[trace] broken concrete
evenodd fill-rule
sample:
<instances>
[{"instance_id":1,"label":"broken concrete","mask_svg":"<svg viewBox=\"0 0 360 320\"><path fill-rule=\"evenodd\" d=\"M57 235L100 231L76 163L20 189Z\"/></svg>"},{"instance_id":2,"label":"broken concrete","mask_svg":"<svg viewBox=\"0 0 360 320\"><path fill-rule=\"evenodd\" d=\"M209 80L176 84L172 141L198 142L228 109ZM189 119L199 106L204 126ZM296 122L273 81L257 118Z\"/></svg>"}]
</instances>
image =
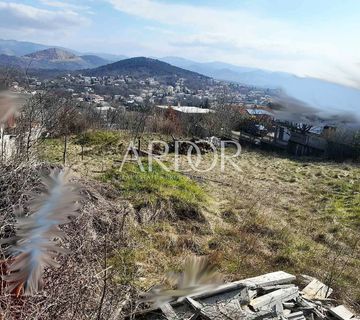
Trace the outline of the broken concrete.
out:
<instances>
[{"instance_id":1,"label":"broken concrete","mask_svg":"<svg viewBox=\"0 0 360 320\"><path fill-rule=\"evenodd\" d=\"M302 290L295 286L296 276L280 271L256 277L225 284L207 292L187 297L162 306L161 308L148 310L130 316L131 319L146 319L193 320L197 319L236 320L248 319L253 320L263 319L268 320L272 319L289 320L314 320L318 319L331 320L360 320L343 305L335 306L331 303L335 300L328 299L333 290L318 280L309 277L308 285Z\"/></svg>"}]
</instances>

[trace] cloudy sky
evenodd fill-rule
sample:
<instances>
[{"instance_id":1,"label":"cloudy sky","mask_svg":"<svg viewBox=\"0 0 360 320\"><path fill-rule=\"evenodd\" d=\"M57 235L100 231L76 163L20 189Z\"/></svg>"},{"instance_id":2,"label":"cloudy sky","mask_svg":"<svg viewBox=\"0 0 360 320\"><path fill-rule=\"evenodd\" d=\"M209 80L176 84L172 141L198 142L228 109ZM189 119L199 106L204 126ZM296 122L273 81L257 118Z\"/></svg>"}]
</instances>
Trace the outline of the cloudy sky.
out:
<instances>
[{"instance_id":1,"label":"cloudy sky","mask_svg":"<svg viewBox=\"0 0 360 320\"><path fill-rule=\"evenodd\" d=\"M178 56L199 61L221 61L243 66L248 66L294 73L301 76L311 76L355 86L360 83L360 0L175 0L38 0L8 1L0 0L0 38L32 41L52 45L64 46L83 52L93 51L136 56L142 55L155 57Z\"/></svg>"}]
</instances>

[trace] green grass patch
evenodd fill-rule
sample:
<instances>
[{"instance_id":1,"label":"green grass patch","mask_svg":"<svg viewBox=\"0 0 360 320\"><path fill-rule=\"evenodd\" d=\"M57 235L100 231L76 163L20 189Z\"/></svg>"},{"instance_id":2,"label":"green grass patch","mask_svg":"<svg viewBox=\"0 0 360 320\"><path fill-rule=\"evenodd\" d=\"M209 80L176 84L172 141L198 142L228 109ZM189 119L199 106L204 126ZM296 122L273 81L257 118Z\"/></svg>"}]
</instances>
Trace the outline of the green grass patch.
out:
<instances>
[{"instance_id":1,"label":"green grass patch","mask_svg":"<svg viewBox=\"0 0 360 320\"><path fill-rule=\"evenodd\" d=\"M38 154L40 159L52 163L57 163L62 161L63 155L64 143L62 139L45 139L40 142L40 143L37 149L38 149Z\"/></svg>"},{"instance_id":2,"label":"green grass patch","mask_svg":"<svg viewBox=\"0 0 360 320\"><path fill-rule=\"evenodd\" d=\"M63 138L46 138L48 139L41 140L37 146L37 151L39 159L51 163L57 164L63 162L64 142ZM67 142L67 162L70 163L80 158L79 153L80 155L81 150L79 146L74 145L73 138L69 138Z\"/></svg>"},{"instance_id":3,"label":"green grass patch","mask_svg":"<svg viewBox=\"0 0 360 320\"><path fill-rule=\"evenodd\" d=\"M108 170L100 179L104 182L111 182L124 193L138 210L148 207L163 207L175 213L177 218L183 219L192 218L199 219L201 215L201 208L206 204L207 200L206 194L203 190L197 183L177 172L171 171L166 171L159 165L153 164L151 171L146 163L143 172L137 163L125 163L121 171L117 169Z\"/></svg>"},{"instance_id":4,"label":"green grass patch","mask_svg":"<svg viewBox=\"0 0 360 320\"><path fill-rule=\"evenodd\" d=\"M90 131L83 133L79 135L75 138L75 143L79 145L82 145L86 147L97 146L115 145L118 144L122 137L120 132L110 131L106 131L100 130L102 131Z\"/></svg>"},{"instance_id":5,"label":"green grass patch","mask_svg":"<svg viewBox=\"0 0 360 320\"><path fill-rule=\"evenodd\" d=\"M135 259L135 254L133 249L127 248L123 248L118 250L117 250L109 260L108 263L117 271L113 280L117 283L121 285L133 285L135 282L137 270Z\"/></svg>"},{"instance_id":6,"label":"green grass patch","mask_svg":"<svg viewBox=\"0 0 360 320\"><path fill-rule=\"evenodd\" d=\"M338 179L336 180L332 180L328 185L329 189L325 197L329 200L325 212L326 216L337 220L345 224L349 227L359 229L360 227L360 182L357 180L342 180Z\"/></svg>"},{"instance_id":7,"label":"green grass patch","mask_svg":"<svg viewBox=\"0 0 360 320\"><path fill-rule=\"evenodd\" d=\"M127 147L125 141L128 140L122 132L118 131L108 131L100 130L98 131L89 131L81 134L74 138L74 143L80 146L85 149L84 155L92 156L95 155L102 156L120 154L124 152Z\"/></svg>"}]
</instances>

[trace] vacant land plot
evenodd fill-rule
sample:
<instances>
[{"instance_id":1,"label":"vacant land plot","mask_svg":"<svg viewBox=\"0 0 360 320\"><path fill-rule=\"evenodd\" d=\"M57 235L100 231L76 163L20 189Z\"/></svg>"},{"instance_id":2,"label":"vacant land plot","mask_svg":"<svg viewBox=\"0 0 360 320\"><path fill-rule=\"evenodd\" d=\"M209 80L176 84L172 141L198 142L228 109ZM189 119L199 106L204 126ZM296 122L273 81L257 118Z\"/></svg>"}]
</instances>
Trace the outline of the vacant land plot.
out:
<instances>
[{"instance_id":1,"label":"vacant land plot","mask_svg":"<svg viewBox=\"0 0 360 320\"><path fill-rule=\"evenodd\" d=\"M126 163L121 172L118 165L123 156L120 152L128 139L122 135L118 140L111 136L109 144L99 144L94 139L86 144L84 160L81 156L81 150L74 139L69 148L69 161L80 175L112 184L119 189L122 200L127 199L134 208L134 219L127 222L127 244L119 244L119 250L113 253L112 261L116 267L124 269L123 278L117 281L131 283L143 290L161 282L166 272L180 268L186 256L193 254L208 255L224 274L231 280L278 270L283 270L297 274L305 273L317 277L334 288L339 297L358 308L360 303L360 285L359 281L360 265L360 168L355 164L343 164L320 162L313 160L298 160L258 151L246 151L235 160L238 170L228 163L223 173L219 164L209 172L190 172L184 173L166 172L156 165L154 172L141 172L135 163ZM44 143L43 157L53 161L61 161L61 148L55 140ZM200 166L208 169L213 159L210 152L204 156ZM184 170L187 166L185 156L180 159ZM173 156L169 156L166 163L171 166Z\"/></svg>"},{"instance_id":2,"label":"vacant land plot","mask_svg":"<svg viewBox=\"0 0 360 320\"><path fill-rule=\"evenodd\" d=\"M297 274L306 273L320 278L332 286L345 297L349 297L354 302L359 304L360 300L359 279L358 274L360 270L360 184L360 169L357 165L292 160L274 155L247 151L236 162L240 169L240 172L230 167L224 173L214 170L204 174L207 179L205 189L216 200L218 213L222 218L222 223L214 225L214 237L213 242L222 248L213 251L223 269L237 278L245 275L278 269L283 269ZM215 178L219 182L212 182Z\"/></svg>"}]
</instances>

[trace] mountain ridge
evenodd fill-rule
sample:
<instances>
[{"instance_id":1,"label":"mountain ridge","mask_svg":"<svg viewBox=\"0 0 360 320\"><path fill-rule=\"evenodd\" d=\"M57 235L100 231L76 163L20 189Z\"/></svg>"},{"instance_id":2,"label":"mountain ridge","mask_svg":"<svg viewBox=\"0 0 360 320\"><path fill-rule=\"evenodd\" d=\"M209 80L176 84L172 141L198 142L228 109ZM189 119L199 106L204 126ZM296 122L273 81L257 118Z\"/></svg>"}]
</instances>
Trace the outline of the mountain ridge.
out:
<instances>
[{"instance_id":1,"label":"mountain ridge","mask_svg":"<svg viewBox=\"0 0 360 320\"><path fill-rule=\"evenodd\" d=\"M32 59L41 60L65 60L76 59L77 57L75 54L71 53L71 52L56 48L50 48L45 50L37 51L35 52L24 56Z\"/></svg>"},{"instance_id":2,"label":"mountain ridge","mask_svg":"<svg viewBox=\"0 0 360 320\"><path fill-rule=\"evenodd\" d=\"M108 61L113 62L128 58L127 56L114 54L91 52L79 52L75 50L59 46L51 45L47 45L31 42L24 41L10 40L0 39L0 54L5 54L7 55L21 57L35 52L52 48L56 48L70 52L78 56L83 56L94 55Z\"/></svg>"},{"instance_id":3,"label":"mountain ridge","mask_svg":"<svg viewBox=\"0 0 360 320\"><path fill-rule=\"evenodd\" d=\"M42 50L49 48L48 46L31 42L12 40L10 40L0 39L0 54L5 54L11 56L16 56L18 57L33 53L34 52Z\"/></svg>"},{"instance_id":4,"label":"mountain ridge","mask_svg":"<svg viewBox=\"0 0 360 320\"><path fill-rule=\"evenodd\" d=\"M175 82L175 79L184 78L190 81L207 81L211 79L204 75L178 67L156 59L144 57L134 57L96 68L84 71L84 74L94 76L119 76L130 75L136 77L155 77L166 82Z\"/></svg>"},{"instance_id":5,"label":"mountain ridge","mask_svg":"<svg viewBox=\"0 0 360 320\"><path fill-rule=\"evenodd\" d=\"M275 71L269 71L260 69L243 67L220 62L213 62L203 63L176 57L166 57L161 59L162 61L169 62L195 72L200 72L205 75L220 80L234 82L249 86L260 87L264 87L274 89L282 89L285 94L301 101L308 105L316 108L331 114L339 112L350 112L360 115L358 110L360 98L360 90L355 88L329 81L310 77L300 77L290 73Z\"/></svg>"},{"instance_id":6,"label":"mountain ridge","mask_svg":"<svg viewBox=\"0 0 360 320\"><path fill-rule=\"evenodd\" d=\"M360 90L330 81L308 77L299 77L289 73L268 71L257 68L247 67L243 67L217 61L213 62L199 62L177 57L166 57L157 59L177 67L201 74L215 79L239 83L250 86L258 87L281 88L286 94L314 107L327 111L335 112L338 111L355 112L359 115L358 106L358 101L360 101ZM24 42L13 40L0 40L0 65L5 65L26 67L30 64L28 60L23 61L23 56L37 51L52 48L49 46L28 42ZM71 71L79 69L89 69L114 62L113 59L123 60L126 56L120 56L108 54L82 54L69 49L64 50L71 52L83 59L85 63L68 66L60 63L56 64L40 65L36 63L32 62L30 67L35 68L54 69L58 68ZM93 55L106 61L94 63ZM54 45L53 48L63 49Z\"/></svg>"},{"instance_id":7,"label":"mountain ridge","mask_svg":"<svg viewBox=\"0 0 360 320\"><path fill-rule=\"evenodd\" d=\"M58 48L51 48L35 52L21 57L5 55L4 54L0 55L0 65L5 66L9 66L23 68L31 67L33 69L56 70L71 71L90 68L95 68L109 63L110 62L99 57L87 55L83 56L78 56L71 52Z\"/></svg>"}]
</instances>

